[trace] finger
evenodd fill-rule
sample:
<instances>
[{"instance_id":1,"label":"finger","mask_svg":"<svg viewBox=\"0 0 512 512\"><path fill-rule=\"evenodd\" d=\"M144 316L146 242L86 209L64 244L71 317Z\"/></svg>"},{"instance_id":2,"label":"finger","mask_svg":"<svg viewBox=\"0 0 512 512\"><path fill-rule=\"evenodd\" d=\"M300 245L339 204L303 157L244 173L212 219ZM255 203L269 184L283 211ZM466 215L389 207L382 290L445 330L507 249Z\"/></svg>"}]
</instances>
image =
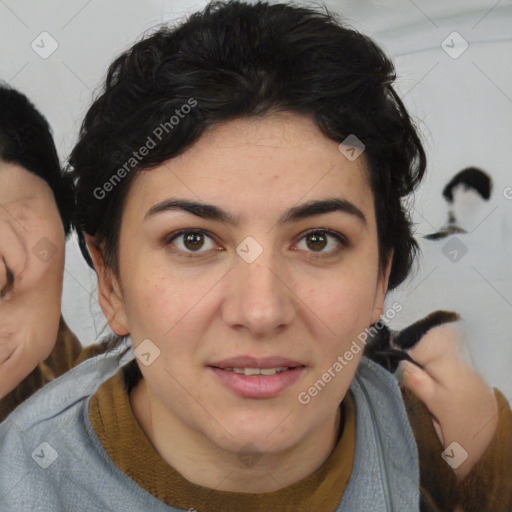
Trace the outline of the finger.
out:
<instances>
[{"instance_id":1,"label":"finger","mask_svg":"<svg viewBox=\"0 0 512 512\"><path fill-rule=\"evenodd\" d=\"M402 385L414 393L427 407L432 413L435 407L437 392L439 385L426 371L407 361L401 361L399 364L399 376Z\"/></svg>"},{"instance_id":2,"label":"finger","mask_svg":"<svg viewBox=\"0 0 512 512\"><path fill-rule=\"evenodd\" d=\"M457 324L451 323L437 326L428 331L415 346L407 351L409 355L420 362L427 364L447 355L453 355L458 353L462 344L462 335L460 327Z\"/></svg>"},{"instance_id":3,"label":"finger","mask_svg":"<svg viewBox=\"0 0 512 512\"><path fill-rule=\"evenodd\" d=\"M447 324L435 328L428 332L413 349L407 351L412 358L424 366L424 369L431 375L433 379L439 382L445 382L451 379L456 378L458 374L472 367L471 359L468 354L467 349L462 341L462 333L460 327L454 324Z\"/></svg>"}]
</instances>

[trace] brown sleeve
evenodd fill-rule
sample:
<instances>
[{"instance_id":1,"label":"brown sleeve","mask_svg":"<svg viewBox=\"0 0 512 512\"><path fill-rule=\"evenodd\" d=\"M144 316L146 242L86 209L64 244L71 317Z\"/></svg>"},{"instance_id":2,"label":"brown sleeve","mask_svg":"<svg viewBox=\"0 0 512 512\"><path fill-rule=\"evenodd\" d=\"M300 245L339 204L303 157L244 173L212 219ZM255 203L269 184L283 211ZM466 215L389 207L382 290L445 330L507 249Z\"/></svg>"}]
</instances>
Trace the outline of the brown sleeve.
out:
<instances>
[{"instance_id":1,"label":"brown sleeve","mask_svg":"<svg viewBox=\"0 0 512 512\"><path fill-rule=\"evenodd\" d=\"M444 449L436 434L430 413L425 405L409 390L401 386L401 390L409 420L418 447L420 478L420 495L421 511L434 510L452 512L457 503L457 480L454 472L442 458L441 455Z\"/></svg>"},{"instance_id":2,"label":"brown sleeve","mask_svg":"<svg viewBox=\"0 0 512 512\"><path fill-rule=\"evenodd\" d=\"M498 426L491 443L481 458L475 465L470 472L458 486L457 490L459 502L465 512L482 512L486 511L499 512L512 512L512 413L508 400L499 390L493 389L498 403Z\"/></svg>"}]
</instances>

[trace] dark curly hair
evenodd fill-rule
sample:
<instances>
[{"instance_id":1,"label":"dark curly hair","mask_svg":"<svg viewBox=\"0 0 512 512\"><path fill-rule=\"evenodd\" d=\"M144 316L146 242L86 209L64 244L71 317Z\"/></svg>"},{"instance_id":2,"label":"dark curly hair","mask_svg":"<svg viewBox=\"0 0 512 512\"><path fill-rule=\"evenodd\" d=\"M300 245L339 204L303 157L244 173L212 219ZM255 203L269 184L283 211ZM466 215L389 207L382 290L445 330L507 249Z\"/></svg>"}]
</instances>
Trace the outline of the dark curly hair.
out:
<instances>
[{"instance_id":1,"label":"dark curly hair","mask_svg":"<svg viewBox=\"0 0 512 512\"><path fill-rule=\"evenodd\" d=\"M66 236L71 230L74 204L73 197L73 182L71 176L62 170L52 135L51 129L47 121L25 95L1 82L0 87L0 157L3 161L17 164L36 175L47 182L53 192Z\"/></svg>"},{"instance_id":2,"label":"dark curly hair","mask_svg":"<svg viewBox=\"0 0 512 512\"><path fill-rule=\"evenodd\" d=\"M291 3L270 4L266 2L247 3L234 0L212 2L176 27L163 26L134 45L110 65L103 90L85 115L78 141L69 158L76 180L76 219L81 249L88 263L92 264L84 239L84 233L94 236L98 244L104 244L105 263L117 273L119 232L124 199L137 172L155 167L182 153L199 139L206 129L217 123L242 116L261 116L273 111L291 111L309 116L326 136L339 143L352 133L364 143L377 220L379 251L379 270L384 271L391 249L394 253L388 289L397 287L409 274L418 246L412 235L408 212L401 200L412 193L423 177L426 165L425 153L414 125L392 84L396 77L393 63L371 39L348 27L326 9L305 8ZM164 126L159 143L142 157L136 152L155 132L155 127ZM192 99L196 104L185 117L179 114ZM172 118L179 116L179 125L174 129Z\"/></svg>"}]
</instances>

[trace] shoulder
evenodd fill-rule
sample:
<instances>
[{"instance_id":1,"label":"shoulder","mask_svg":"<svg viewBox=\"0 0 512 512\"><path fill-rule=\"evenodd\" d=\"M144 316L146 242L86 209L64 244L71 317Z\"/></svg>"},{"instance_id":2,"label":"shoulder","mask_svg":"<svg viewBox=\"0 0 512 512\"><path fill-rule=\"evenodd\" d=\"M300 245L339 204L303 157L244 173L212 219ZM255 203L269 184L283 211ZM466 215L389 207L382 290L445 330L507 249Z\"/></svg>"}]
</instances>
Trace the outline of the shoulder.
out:
<instances>
[{"instance_id":1,"label":"shoulder","mask_svg":"<svg viewBox=\"0 0 512 512\"><path fill-rule=\"evenodd\" d=\"M50 382L26 400L7 417L0 425L0 459L9 453L16 453L17 440L44 437L64 425L72 425L74 420L81 412L86 404L102 383L116 373L126 360L124 356L121 360L118 352L102 354L87 360ZM0 473L2 468L0 464Z\"/></svg>"},{"instance_id":2,"label":"shoulder","mask_svg":"<svg viewBox=\"0 0 512 512\"><path fill-rule=\"evenodd\" d=\"M102 342L90 345L82 349L80 353L77 356L73 363L73 367L77 365L88 359L104 353L108 351L108 342Z\"/></svg>"},{"instance_id":3,"label":"shoulder","mask_svg":"<svg viewBox=\"0 0 512 512\"><path fill-rule=\"evenodd\" d=\"M12 413L0 427L0 510L14 512L32 510L59 512L75 511L82 512L124 510L128 512L136 512L141 510L170 511L178 510L168 506L141 488L115 465L101 443L90 422L88 412L91 399L102 384L115 375L133 358L133 352L126 353L120 358L122 351L102 354L87 360L44 387Z\"/></svg>"},{"instance_id":4,"label":"shoulder","mask_svg":"<svg viewBox=\"0 0 512 512\"><path fill-rule=\"evenodd\" d=\"M100 467L104 460L87 418L89 401L102 383L120 370L126 359L117 352L99 355L84 362L48 384L33 395L21 405L0 424L0 478L0 509L4 510L4 504L9 506L8 510L31 510L34 504L44 502L43 510L53 510L54 503L59 503L63 492L72 495L77 483L86 480L93 469Z\"/></svg>"},{"instance_id":5,"label":"shoulder","mask_svg":"<svg viewBox=\"0 0 512 512\"><path fill-rule=\"evenodd\" d=\"M123 351L128 347L128 344L118 347L118 350L99 354L85 360L59 377L51 381L20 405L7 419L16 424L21 430L36 428L51 419L55 419L73 408L96 392L101 383L113 375L124 364L134 356L129 353L123 355ZM4 421L0 426L0 433L6 428Z\"/></svg>"}]
</instances>

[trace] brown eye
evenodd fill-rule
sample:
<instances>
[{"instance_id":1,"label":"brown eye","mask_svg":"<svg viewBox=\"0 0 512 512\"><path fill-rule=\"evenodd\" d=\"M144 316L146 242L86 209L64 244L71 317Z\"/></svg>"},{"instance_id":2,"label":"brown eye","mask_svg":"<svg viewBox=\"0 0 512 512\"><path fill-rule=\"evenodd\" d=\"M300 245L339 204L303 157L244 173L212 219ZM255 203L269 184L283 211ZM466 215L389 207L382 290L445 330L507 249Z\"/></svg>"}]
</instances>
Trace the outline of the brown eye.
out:
<instances>
[{"instance_id":1,"label":"brown eye","mask_svg":"<svg viewBox=\"0 0 512 512\"><path fill-rule=\"evenodd\" d=\"M320 230L316 230L310 231L302 237L298 245L304 241L305 248L306 252L313 253L313 257L317 258L330 257L335 255L345 248L349 246L348 241L344 235L330 230ZM330 247L330 250L323 250L327 247ZM334 243L330 241L334 239Z\"/></svg>"},{"instance_id":2,"label":"brown eye","mask_svg":"<svg viewBox=\"0 0 512 512\"><path fill-rule=\"evenodd\" d=\"M325 234L320 232L316 232L306 236L307 243L309 248L311 248L315 251L320 251L327 246L327 238Z\"/></svg>"},{"instance_id":3,"label":"brown eye","mask_svg":"<svg viewBox=\"0 0 512 512\"><path fill-rule=\"evenodd\" d=\"M185 247L190 250L195 251L201 248L204 242L204 238L202 233L196 232L190 232L184 236L183 241Z\"/></svg>"},{"instance_id":4,"label":"brown eye","mask_svg":"<svg viewBox=\"0 0 512 512\"><path fill-rule=\"evenodd\" d=\"M173 234L167 239L166 244L173 246L177 249L176 252L186 257L193 257L197 254L200 255L216 247L216 245L211 236L202 231L196 230L183 230Z\"/></svg>"}]
</instances>

